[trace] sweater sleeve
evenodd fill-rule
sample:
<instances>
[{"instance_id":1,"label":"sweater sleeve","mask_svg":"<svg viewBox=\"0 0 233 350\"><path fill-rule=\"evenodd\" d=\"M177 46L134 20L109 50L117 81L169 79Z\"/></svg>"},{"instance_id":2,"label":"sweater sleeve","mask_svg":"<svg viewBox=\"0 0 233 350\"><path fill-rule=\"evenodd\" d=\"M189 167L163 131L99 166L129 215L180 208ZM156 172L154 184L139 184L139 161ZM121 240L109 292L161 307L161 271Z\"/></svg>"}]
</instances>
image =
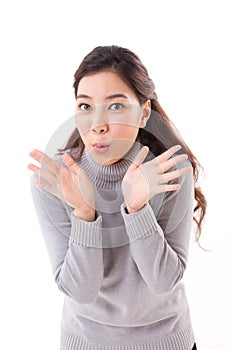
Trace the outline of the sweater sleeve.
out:
<instances>
[{"instance_id":1,"label":"sweater sleeve","mask_svg":"<svg viewBox=\"0 0 233 350\"><path fill-rule=\"evenodd\" d=\"M103 278L103 257L101 245L101 219L100 215L94 222L86 222L74 216L71 207L69 211L65 203L35 184L35 176L32 176L31 185L31 189L33 200L50 259L55 280L59 289L65 294L80 304L88 304L95 303Z\"/></svg>"},{"instance_id":2,"label":"sweater sleeve","mask_svg":"<svg viewBox=\"0 0 233 350\"><path fill-rule=\"evenodd\" d=\"M179 178L178 182L182 185L179 191L169 192L163 196L162 204L155 198L159 195L153 197L142 209L135 213L127 214L123 203L121 207L122 214L130 241L130 248L131 254L143 279L154 294L162 294L170 291L182 278L187 262L190 238L193 216L194 194L193 178L192 174L186 174Z\"/></svg>"}]
</instances>

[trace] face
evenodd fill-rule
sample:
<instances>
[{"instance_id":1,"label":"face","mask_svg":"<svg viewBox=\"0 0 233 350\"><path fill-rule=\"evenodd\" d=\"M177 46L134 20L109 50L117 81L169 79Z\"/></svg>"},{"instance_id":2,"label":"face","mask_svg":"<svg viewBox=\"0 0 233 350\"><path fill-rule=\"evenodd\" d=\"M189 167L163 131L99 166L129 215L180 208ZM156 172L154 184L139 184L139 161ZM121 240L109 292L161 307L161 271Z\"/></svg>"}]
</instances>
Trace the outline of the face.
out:
<instances>
[{"instance_id":1,"label":"face","mask_svg":"<svg viewBox=\"0 0 233 350\"><path fill-rule=\"evenodd\" d=\"M97 163L104 165L110 165L122 159L132 146L136 139L140 127L144 127L150 115L150 101L146 101L142 107L137 97L133 90L125 83L117 73L107 71L103 71L83 77L80 81L77 92L76 111L76 126L85 146Z\"/></svg>"}]
</instances>

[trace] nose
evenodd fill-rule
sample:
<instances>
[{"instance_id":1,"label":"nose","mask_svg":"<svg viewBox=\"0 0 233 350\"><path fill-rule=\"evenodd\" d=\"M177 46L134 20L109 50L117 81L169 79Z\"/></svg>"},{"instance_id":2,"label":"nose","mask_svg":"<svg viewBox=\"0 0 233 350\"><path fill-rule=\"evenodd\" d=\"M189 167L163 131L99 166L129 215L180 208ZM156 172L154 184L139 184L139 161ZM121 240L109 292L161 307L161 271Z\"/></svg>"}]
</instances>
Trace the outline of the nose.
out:
<instances>
[{"instance_id":1,"label":"nose","mask_svg":"<svg viewBox=\"0 0 233 350\"><path fill-rule=\"evenodd\" d=\"M104 105L100 105L95 107L94 112L92 119L92 128L91 128L93 132L99 134L103 134L107 132L108 130L108 125L106 112L105 110L106 106Z\"/></svg>"},{"instance_id":2,"label":"nose","mask_svg":"<svg viewBox=\"0 0 233 350\"><path fill-rule=\"evenodd\" d=\"M95 133L99 134L103 134L107 132L108 128L107 124L102 124L104 125L99 125L92 128L92 131Z\"/></svg>"}]
</instances>

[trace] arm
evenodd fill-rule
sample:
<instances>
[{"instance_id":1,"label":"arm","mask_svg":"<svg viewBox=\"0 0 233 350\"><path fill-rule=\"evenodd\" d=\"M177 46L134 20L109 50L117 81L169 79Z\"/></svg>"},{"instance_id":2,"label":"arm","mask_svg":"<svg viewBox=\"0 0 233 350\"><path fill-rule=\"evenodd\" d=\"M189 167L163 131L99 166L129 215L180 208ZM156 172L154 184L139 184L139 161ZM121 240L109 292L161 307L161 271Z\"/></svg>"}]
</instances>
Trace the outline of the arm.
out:
<instances>
[{"instance_id":1,"label":"arm","mask_svg":"<svg viewBox=\"0 0 233 350\"><path fill-rule=\"evenodd\" d=\"M32 176L31 188L33 200L49 255L55 280L60 290L80 304L89 304L95 302L103 279L103 256L101 246L101 216L92 222L87 222L76 217L69 209L68 205L65 206L64 202L35 184L35 176Z\"/></svg>"},{"instance_id":2,"label":"arm","mask_svg":"<svg viewBox=\"0 0 233 350\"><path fill-rule=\"evenodd\" d=\"M147 285L156 294L168 293L181 279L186 267L193 216L194 193L193 182L193 175L190 173L179 178L180 190L173 192L168 192L168 195L164 195L163 202L159 204L158 195L154 196L142 209L132 214L127 214L123 204L121 209L127 232L131 242L130 247L131 254L138 268L139 272Z\"/></svg>"}]
</instances>

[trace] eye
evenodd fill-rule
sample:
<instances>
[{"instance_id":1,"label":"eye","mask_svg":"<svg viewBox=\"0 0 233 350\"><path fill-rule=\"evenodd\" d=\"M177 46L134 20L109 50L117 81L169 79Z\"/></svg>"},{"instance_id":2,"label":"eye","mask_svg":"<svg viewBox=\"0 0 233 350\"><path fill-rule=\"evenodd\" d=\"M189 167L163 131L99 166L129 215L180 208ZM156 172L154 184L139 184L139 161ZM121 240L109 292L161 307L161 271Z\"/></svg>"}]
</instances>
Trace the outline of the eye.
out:
<instances>
[{"instance_id":1,"label":"eye","mask_svg":"<svg viewBox=\"0 0 233 350\"><path fill-rule=\"evenodd\" d=\"M82 103L78 105L78 109L82 111L89 111L93 108L88 104L84 103Z\"/></svg>"},{"instance_id":2,"label":"eye","mask_svg":"<svg viewBox=\"0 0 233 350\"><path fill-rule=\"evenodd\" d=\"M120 110L124 108L124 105L121 103L116 103L112 104L109 108L111 110L115 110L116 111Z\"/></svg>"}]
</instances>

